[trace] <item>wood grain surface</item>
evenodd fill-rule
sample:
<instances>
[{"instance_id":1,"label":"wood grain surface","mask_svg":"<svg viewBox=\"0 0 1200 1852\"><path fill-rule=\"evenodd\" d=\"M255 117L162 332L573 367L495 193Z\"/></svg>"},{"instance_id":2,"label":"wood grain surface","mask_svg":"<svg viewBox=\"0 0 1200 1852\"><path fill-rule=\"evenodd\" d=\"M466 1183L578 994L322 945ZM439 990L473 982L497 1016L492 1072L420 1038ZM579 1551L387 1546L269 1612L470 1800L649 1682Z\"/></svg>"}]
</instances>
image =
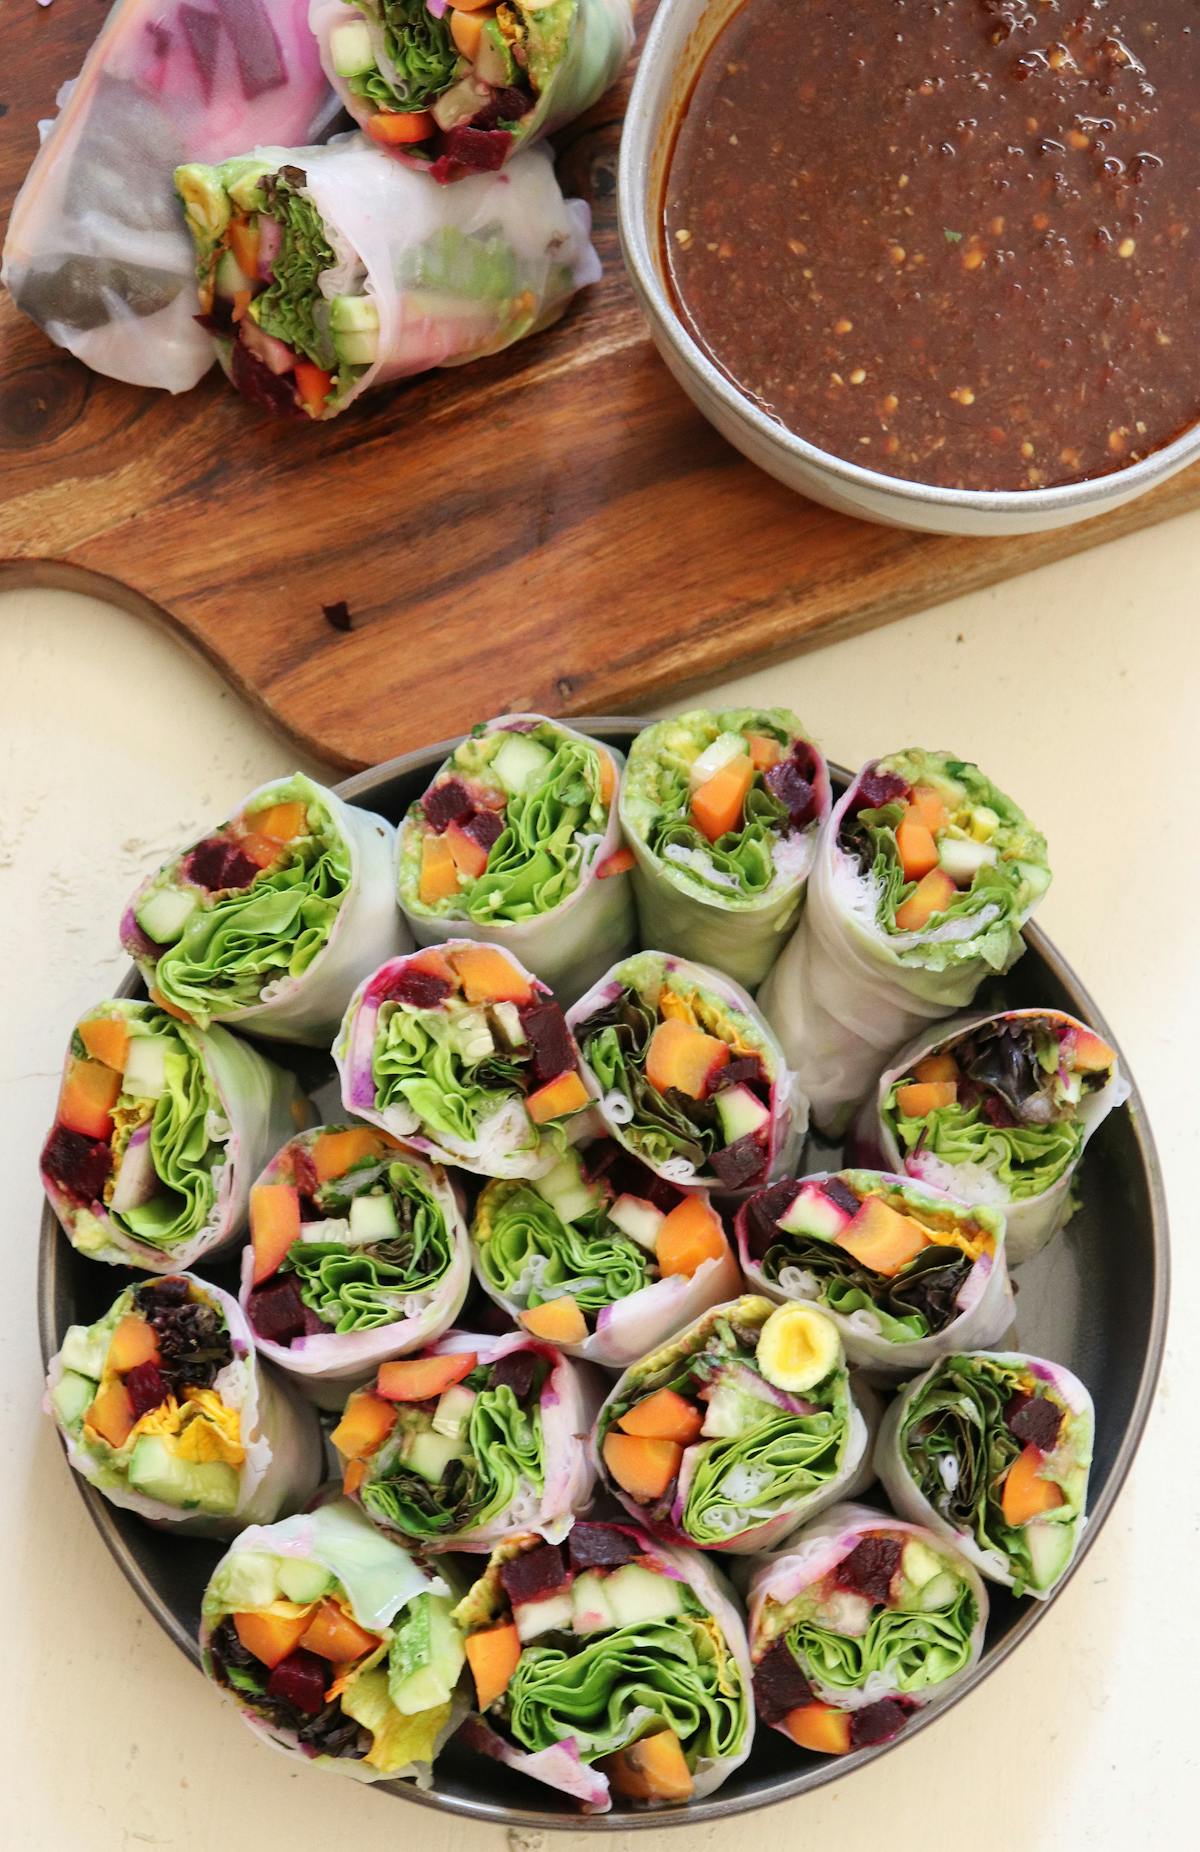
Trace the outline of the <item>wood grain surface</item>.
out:
<instances>
[{"instance_id":1,"label":"wood grain surface","mask_svg":"<svg viewBox=\"0 0 1200 1852\"><path fill-rule=\"evenodd\" d=\"M0 298L0 584L55 584L95 590L174 628L305 749L349 769L376 761L510 707L597 713L672 701L702 682L884 621L1200 505L1200 466L1108 517L1054 534L988 541L918 536L856 522L798 498L744 461L698 416L657 359L621 268L616 231L614 162L629 78L558 141L563 186L591 200L605 275L554 330L495 359L400 386L324 425L276 424L241 402L215 373L179 399L88 374ZM0 81L0 208L5 218L61 81L77 69L105 13L104 0L8 0ZM324 607L345 604L350 628L335 628ZM641 0L641 31L654 9Z\"/></svg>"}]
</instances>

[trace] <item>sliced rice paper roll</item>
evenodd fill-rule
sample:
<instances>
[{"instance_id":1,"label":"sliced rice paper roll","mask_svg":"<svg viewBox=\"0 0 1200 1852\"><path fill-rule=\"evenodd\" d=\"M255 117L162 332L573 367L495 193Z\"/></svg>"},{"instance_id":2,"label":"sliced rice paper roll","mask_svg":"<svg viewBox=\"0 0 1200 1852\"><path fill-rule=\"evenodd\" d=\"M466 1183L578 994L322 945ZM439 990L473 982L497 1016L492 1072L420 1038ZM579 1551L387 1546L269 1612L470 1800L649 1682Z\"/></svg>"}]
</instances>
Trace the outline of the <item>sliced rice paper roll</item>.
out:
<instances>
[{"instance_id":1,"label":"sliced rice paper roll","mask_svg":"<svg viewBox=\"0 0 1200 1852\"><path fill-rule=\"evenodd\" d=\"M293 1138L275 1155L250 1194L251 1243L243 1250L240 1299L260 1351L301 1386L321 1407L341 1409L349 1390L371 1377L381 1362L408 1354L442 1336L460 1312L471 1278L468 1235L458 1190L441 1166L431 1166L372 1126L326 1125Z\"/></svg>"},{"instance_id":2,"label":"sliced rice paper roll","mask_svg":"<svg viewBox=\"0 0 1200 1852\"><path fill-rule=\"evenodd\" d=\"M478 1198L471 1230L472 1263L480 1285L511 1319L575 1357L621 1370L708 1309L737 1295L741 1276L722 1221L706 1193L664 1183L612 1141L601 1141L582 1154L570 1150L549 1174L531 1181L494 1179Z\"/></svg>"},{"instance_id":3,"label":"sliced rice paper roll","mask_svg":"<svg viewBox=\"0 0 1200 1852\"><path fill-rule=\"evenodd\" d=\"M325 1453L315 1411L257 1358L248 1324L235 1299L214 1285L187 1274L174 1274L127 1287L94 1325L70 1325L48 1369L45 1409L55 1419L72 1466L112 1504L135 1513L155 1526L197 1536L226 1537L307 1503L321 1481Z\"/></svg>"},{"instance_id":4,"label":"sliced rice paper roll","mask_svg":"<svg viewBox=\"0 0 1200 1852\"><path fill-rule=\"evenodd\" d=\"M422 798L413 802L398 835L398 885L400 904L417 944L435 944L452 932L500 946L517 956L566 1002L574 1000L634 944L636 933L627 854L622 851L616 799L623 754L564 724L534 713L493 719L469 734L442 764Z\"/></svg>"},{"instance_id":5,"label":"sliced rice paper roll","mask_svg":"<svg viewBox=\"0 0 1200 1852\"><path fill-rule=\"evenodd\" d=\"M1051 882L1045 840L1014 803L974 765L945 752L915 748L867 762L822 828L800 925L765 982L759 1000L810 1102L815 1124L830 1137L842 1136L858 1103L875 1083L893 1051L920 1031L969 1004L983 979L1008 971L1025 949L1020 931Z\"/></svg>"},{"instance_id":6,"label":"sliced rice paper roll","mask_svg":"<svg viewBox=\"0 0 1200 1852\"><path fill-rule=\"evenodd\" d=\"M438 0L311 0L309 16L326 74L345 108L368 135L400 160L425 170L440 184L503 167L516 152L571 122L599 99L618 77L633 47L633 0L501 0L496 10L466 6L456 9Z\"/></svg>"},{"instance_id":7,"label":"sliced rice paper roll","mask_svg":"<svg viewBox=\"0 0 1200 1852\"><path fill-rule=\"evenodd\" d=\"M850 1362L891 1378L925 1368L939 1356L968 1344L994 1343L1010 1328L1014 1298L1007 1273L1004 1217L995 1209L964 1203L910 1178L869 1170L848 1169L779 1183L751 1197L740 1209L735 1225L741 1264L749 1285L775 1301L815 1303L835 1323Z\"/></svg>"},{"instance_id":8,"label":"sliced rice paper roll","mask_svg":"<svg viewBox=\"0 0 1200 1852\"><path fill-rule=\"evenodd\" d=\"M603 1393L599 1377L584 1364L570 1362L554 1347L524 1332L496 1338L455 1331L415 1357L382 1364L371 1386L352 1394L331 1439L345 1462L344 1488L380 1529L408 1544L430 1551L486 1552L514 1529L533 1529L552 1541L563 1538L575 1513L589 1504L595 1475L586 1441Z\"/></svg>"},{"instance_id":9,"label":"sliced rice paper roll","mask_svg":"<svg viewBox=\"0 0 1200 1852\"><path fill-rule=\"evenodd\" d=\"M92 1259L159 1272L175 1272L223 1249L239 1234L244 1223L251 1184L273 1150L301 1124L307 1109L295 1077L220 1027L202 1030L149 1002L118 998L101 1002L83 1015L72 1031L55 1118L41 1153L41 1176L49 1201L72 1245Z\"/></svg>"},{"instance_id":10,"label":"sliced rice paper roll","mask_svg":"<svg viewBox=\"0 0 1200 1852\"><path fill-rule=\"evenodd\" d=\"M976 1351L950 1354L900 1391L887 1412L878 1437L875 1465L896 1510L956 1545L984 1576L1019 1593L1046 1598L1065 1574L1078 1548L1086 1522L1087 1493L1094 1438L1094 1406L1087 1388L1066 1367L1025 1353Z\"/></svg>"},{"instance_id":11,"label":"sliced rice paper roll","mask_svg":"<svg viewBox=\"0 0 1200 1852\"><path fill-rule=\"evenodd\" d=\"M217 1021L274 1039L320 1046L330 1041L362 970L409 947L392 889L393 825L298 773L263 785L246 798L233 817L175 857L142 884L121 918L121 942L140 970L154 1000L206 1028Z\"/></svg>"},{"instance_id":12,"label":"sliced rice paper roll","mask_svg":"<svg viewBox=\"0 0 1200 1852\"><path fill-rule=\"evenodd\" d=\"M834 1501L862 1491L871 1482L870 1439L877 1412L873 1397L860 1408L858 1384L852 1389L837 1326L821 1312L805 1305L776 1306L764 1297L748 1295L709 1312L622 1374L600 1411L594 1440L597 1462L612 1490L635 1519L668 1542L742 1555L770 1549Z\"/></svg>"},{"instance_id":13,"label":"sliced rice paper roll","mask_svg":"<svg viewBox=\"0 0 1200 1852\"><path fill-rule=\"evenodd\" d=\"M627 1523L575 1521L563 1544L521 1534L499 1543L485 1572L455 1609L474 1685L477 1714L463 1727L462 1740L478 1751L574 1798L585 1813L634 1808L680 1805L710 1795L748 1758L755 1733L750 1664L743 1620L732 1589L713 1564L695 1551L673 1549Z\"/></svg>"},{"instance_id":14,"label":"sliced rice paper roll","mask_svg":"<svg viewBox=\"0 0 1200 1852\"><path fill-rule=\"evenodd\" d=\"M384 964L361 983L349 1003L334 1050L345 1108L433 1160L487 1176L537 1177L559 1162L570 1144L594 1130L589 1093L580 1072L578 1049L550 989L507 952L466 939L454 939Z\"/></svg>"},{"instance_id":15,"label":"sliced rice paper roll","mask_svg":"<svg viewBox=\"0 0 1200 1852\"><path fill-rule=\"evenodd\" d=\"M567 1020L579 1043L587 1082L609 1132L658 1176L673 1183L735 1193L758 1187L786 1168L800 1149L807 1127L807 1103L785 1061L779 1041L743 988L717 971L659 951L645 950L618 964L568 1011Z\"/></svg>"},{"instance_id":16,"label":"sliced rice paper roll","mask_svg":"<svg viewBox=\"0 0 1200 1852\"><path fill-rule=\"evenodd\" d=\"M840 1754L893 1741L915 1710L946 1699L968 1678L982 1651L989 1606L986 1590L975 1567L933 1531L862 1505L839 1504L793 1538L786 1551L764 1558L754 1570L747 1602L757 1717L802 1748L824 1754Z\"/></svg>"},{"instance_id":17,"label":"sliced rice paper roll","mask_svg":"<svg viewBox=\"0 0 1200 1852\"><path fill-rule=\"evenodd\" d=\"M500 173L479 174L448 190L408 170L362 136L341 135L324 147L262 147L216 166L196 162L177 169L175 179L195 245L200 299L220 364L237 392L264 411L285 417L334 418L368 391L433 368L456 366L494 354L557 321L577 290L599 279L601 266L589 239L590 212L584 201L563 199L548 151L530 150Z\"/></svg>"},{"instance_id":18,"label":"sliced rice paper roll","mask_svg":"<svg viewBox=\"0 0 1200 1852\"><path fill-rule=\"evenodd\" d=\"M716 968L752 990L764 979L797 922L821 824L831 809L831 786L825 760L790 709L695 710L651 724L635 738L621 788L620 809L624 834L636 858L634 882L642 940Z\"/></svg>"},{"instance_id":19,"label":"sliced rice paper roll","mask_svg":"<svg viewBox=\"0 0 1200 1852\"><path fill-rule=\"evenodd\" d=\"M38 125L43 137L9 218L0 276L17 304L51 339L95 371L137 385L182 392L194 386L213 362L212 344L195 319L199 310L190 240L181 219L171 179L173 167L196 157L220 161L257 138L301 143L319 140L338 112L307 23L308 0L218 0L208 9L190 0L116 0L77 76L59 88L56 120Z\"/></svg>"},{"instance_id":20,"label":"sliced rice paper roll","mask_svg":"<svg viewBox=\"0 0 1200 1852\"><path fill-rule=\"evenodd\" d=\"M1062 1010L1025 1008L965 1016L919 1037L893 1059L858 1115L849 1144L856 1161L907 1174L967 1202L991 1205L1005 1216L1007 1263L1013 1268L1040 1251L1069 1217L1073 1206L1072 1184L1086 1144L1110 1112L1129 1098L1130 1088L1114 1050L1082 1022Z\"/></svg>"},{"instance_id":21,"label":"sliced rice paper roll","mask_svg":"<svg viewBox=\"0 0 1200 1852\"><path fill-rule=\"evenodd\" d=\"M200 1637L202 1667L254 1732L289 1755L367 1782L404 1779L429 1788L433 1761L467 1711L463 1642L450 1614L460 1589L393 1541L380 1535L347 1500L338 1499L275 1524L254 1526L243 1532L213 1571L203 1598Z\"/></svg>"}]
</instances>

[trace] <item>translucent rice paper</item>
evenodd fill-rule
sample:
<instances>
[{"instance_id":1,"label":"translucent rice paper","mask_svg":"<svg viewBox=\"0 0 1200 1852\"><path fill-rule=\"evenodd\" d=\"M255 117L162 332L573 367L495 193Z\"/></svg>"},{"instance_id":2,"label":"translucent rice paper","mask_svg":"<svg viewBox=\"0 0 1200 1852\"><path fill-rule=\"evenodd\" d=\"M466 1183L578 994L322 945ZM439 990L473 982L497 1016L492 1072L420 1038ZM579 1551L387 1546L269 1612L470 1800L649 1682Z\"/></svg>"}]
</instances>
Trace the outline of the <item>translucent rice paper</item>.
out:
<instances>
[{"instance_id":1,"label":"translucent rice paper","mask_svg":"<svg viewBox=\"0 0 1200 1852\"><path fill-rule=\"evenodd\" d=\"M998 967L980 955L953 959L941 970L902 961L901 953L974 936L960 930L965 922L952 920L932 930L888 934L877 922L875 889L838 845L838 835L864 773L860 772L822 827L800 924L761 988L758 1003L775 1030L809 1100L815 1125L831 1137L840 1137L893 1051L926 1027L969 1005L982 980L1010 967L1025 947L1017 936L1006 963ZM985 937L991 920L986 910L973 923Z\"/></svg>"},{"instance_id":2,"label":"translucent rice paper","mask_svg":"<svg viewBox=\"0 0 1200 1852\"><path fill-rule=\"evenodd\" d=\"M568 124L600 98L616 80L632 51L634 38L633 0L577 0L560 62L533 107L519 122L513 141L514 152ZM331 33L342 24L366 20L378 68L390 81L396 81L396 67L388 54L378 6L372 2L361 9L336 0L309 0L309 18L327 78L347 111L363 126L374 112L366 101L352 91L349 81L334 70L329 48ZM429 163L397 146L392 153L413 167L424 167ZM446 8L433 0L428 11L440 17Z\"/></svg>"},{"instance_id":3,"label":"translucent rice paper","mask_svg":"<svg viewBox=\"0 0 1200 1852\"><path fill-rule=\"evenodd\" d=\"M392 871L395 828L378 814L343 801L332 789L303 780L331 817L350 856L351 872L348 887L324 946L302 974L271 981L257 1005L215 1012L213 1019L273 1039L310 1045L328 1044L338 1026L348 1000L362 972L392 956L410 949L408 934L395 902ZM133 914L158 876L151 875L133 896L122 919L122 942L150 987L154 981L154 967L146 958ZM231 814L240 814L279 786L292 781L273 779L249 794Z\"/></svg>"},{"instance_id":4,"label":"translucent rice paper","mask_svg":"<svg viewBox=\"0 0 1200 1852\"><path fill-rule=\"evenodd\" d=\"M739 895L730 903L700 889L684 868L651 849L645 839L647 810L628 767L621 787L620 810L625 838L635 857L634 884L642 942L667 946L689 958L714 967L751 990L757 987L769 972L799 916L816 849L820 825L830 812L831 788L826 763L816 747L818 770L814 785L818 808L814 821L791 839L770 888L754 899ZM692 718L687 714L653 724L639 735L632 751L651 751L663 732ZM762 710L763 718L796 720L784 710ZM747 724L755 718L754 710L744 710Z\"/></svg>"},{"instance_id":5,"label":"translucent rice paper","mask_svg":"<svg viewBox=\"0 0 1200 1852\"><path fill-rule=\"evenodd\" d=\"M286 1510L297 1510L313 1496L325 1470L324 1448L317 1414L285 1380L259 1361L248 1323L236 1299L211 1282L187 1276L224 1311L235 1357L215 1381L224 1401L241 1414L241 1437L247 1456L239 1470L239 1498L235 1512L226 1518L185 1511L145 1495L127 1485L107 1482L102 1453L89 1447L82 1433L76 1440L65 1432L49 1398L64 1374L61 1348L49 1361L43 1407L56 1421L70 1464L112 1504L135 1513L157 1528L198 1537L229 1538L253 1524L269 1523Z\"/></svg>"},{"instance_id":6,"label":"translucent rice paper","mask_svg":"<svg viewBox=\"0 0 1200 1852\"><path fill-rule=\"evenodd\" d=\"M211 1575L202 1604L199 1640L203 1669L214 1678L209 1648L213 1633L229 1611L216 1589L223 1572L242 1554L271 1555L316 1564L338 1579L347 1597L352 1617L369 1632L389 1628L415 1600L426 1594L446 1597L456 1592L452 1584L417 1561L402 1545L378 1533L348 1500L337 1499L274 1524L252 1526L238 1537ZM222 1688L244 1722L256 1735L302 1764L333 1769L365 1783L412 1778L421 1789L431 1786L432 1763L416 1762L406 1768L386 1772L349 1757L315 1755L300 1742L296 1734L259 1717L235 1690ZM450 1715L435 1744L434 1757L462 1721L466 1700L456 1693Z\"/></svg>"},{"instance_id":7,"label":"translucent rice paper","mask_svg":"<svg viewBox=\"0 0 1200 1852\"><path fill-rule=\"evenodd\" d=\"M1075 1117L1084 1132L1079 1157L1050 1188L1035 1196L1012 1200L1001 1181L977 1166L954 1166L934 1156L915 1153L905 1156L882 1111L890 1089L918 1060L940 1051L958 1037L990 1021L1049 1018L1068 1025L1083 1027L1068 1013L1047 1008L1028 1008L1002 1012L995 1016L982 1012L963 1015L915 1038L893 1058L879 1080L874 1092L862 1105L852 1130L849 1147L856 1162L911 1176L947 1190L964 1202L986 1204L1000 1209L1006 1220L1006 1259L1011 1269L1031 1258L1046 1245L1068 1217L1071 1208L1072 1182L1088 1141L1106 1117L1130 1096L1130 1083L1116 1063L1106 1085L1083 1097Z\"/></svg>"},{"instance_id":8,"label":"translucent rice paper","mask_svg":"<svg viewBox=\"0 0 1200 1852\"><path fill-rule=\"evenodd\" d=\"M651 1537L638 1525L642 1556L663 1573L687 1584L717 1624L744 1681L747 1719L744 1739L736 1751L726 1756L701 1758L693 1772L692 1800L700 1800L715 1792L748 1757L753 1746L755 1717L752 1695L752 1670L743 1611L731 1584L712 1559L692 1549L677 1548ZM608 1778L598 1767L581 1761L574 1738L565 1739L550 1749L530 1753L509 1742L482 1717L474 1714L461 1728L461 1740L488 1757L574 1797L584 1812L609 1812L612 1802ZM512 1537L492 1561L514 1555L520 1540Z\"/></svg>"},{"instance_id":9,"label":"translucent rice paper","mask_svg":"<svg viewBox=\"0 0 1200 1852\"><path fill-rule=\"evenodd\" d=\"M214 1199L207 1225L198 1237L166 1249L138 1240L122 1228L104 1203L79 1206L42 1170L43 1187L67 1237L90 1258L155 1273L178 1273L228 1245L241 1233L246 1217L250 1187L274 1150L293 1134L308 1109L294 1076L224 1029L214 1027L206 1031L179 1022L178 1035L200 1065L213 1099L208 1135L224 1144L224 1156L214 1171ZM154 1006L130 1000L123 1006L131 1014L149 1012Z\"/></svg>"},{"instance_id":10,"label":"translucent rice paper","mask_svg":"<svg viewBox=\"0 0 1200 1852\"><path fill-rule=\"evenodd\" d=\"M212 362L212 343L192 318L199 312L192 245L173 189L173 168L190 159L221 161L257 139L294 143L318 139L338 111L307 24L307 0L117 0L78 77L59 92L60 114L52 124L14 205L4 249L2 277L18 305L49 337L93 369L127 382L181 392L195 385Z\"/></svg>"},{"instance_id":11,"label":"translucent rice paper","mask_svg":"<svg viewBox=\"0 0 1200 1852\"><path fill-rule=\"evenodd\" d=\"M1008 1330L1014 1315L1013 1294L1006 1263L1007 1249L1004 1216L991 1209L976 1210L995 1236L994 1254L979 1256L958 1295L958 1315L939 1332L919 1339L893 1341L884 1336L866 1309L844 1315L821 1303L815 1284L808 1290L788 1290L766 1276L750 1251L746 1205L741 1206L735 1224L740 1263L749 1287L779 1304L800 1298L816 1304L837 1327L849 1361L882 1377L894 1378L927 1368L941 1355L997 1341ZM922 1208L944 1214L948 1206L961 1206L945 1193L900 1174L880 1173L879 1181L897 1187L918 1217ZM815 1172L796 1181L820 1183L843 1172Z\"/></svg>"},{"instance_id":12,"label":"translucent rice paper","mask_svg":"<svg viewBox=\"0 0 1200 1852\"><path fill-rule=\"evenodd\" d=\"M441 1336L457 1318L471 1282L469 1243L461 1190L440 1166L426 1164L412 1152L398 1151L395 1155L421 1173L429 1191L443 1211L452 1249L451 1265L434 1288L410 1295L413 1304L390 1324L341 1334L331 1331L302 1336L285 1345L254 1334L257 1349L289 1377L321 1408L340 1410L351 1390L371 1378L381 1362L411 1354ZM249 1243L242 1251L239 1302L249 1319L248 1303L254 1282L254 1251ZM287 1145L256 1181L274 1182L291 1149ZM304 1223L305 1237L319 1241L321 1222Z\"/></svg>"},{"instance_id":13,"label":"translucent rice paper","mask_svg":"<svg viewBox=\"0 0 1200 1852\"><path fill-rule=\"evenodd\" d=\"M785 1607L831 1571L867 1535L878 1529L905 1532L943 1555L946 1542L933 1530L863 1505L848 1502L834 1506L792 1539L786 1550L762 1559L752 1574L748 1596L749 1632L752 1657L756 1663L779 1632L771 1633L763 1626L768 1602ZM964 1558L954 1566L971 1589L978 1613L971 1636L969 1662L930 1690L930 1697L904 1694L921 1707L943 1702L969 1678L983 1648L989 1609L988 1593L973 1564ZM895 1679L873 1673L858 1691L849 1692L810 1680L816 1697L851 1712L898 1693ZM783 1723L772 1726L787 1734Z\"/></svg>"},{"instance_id":14,"label":"translucent rice paper","mask_svg":"<svg viewBox=\"0 0 1200 1852\"><path fill-rule=\"evenodd\" d=\"M923 1525L954 1546L989 1580L1010 1588L1015 1585L1008 1559L1001 1552L981 1547L970 1530L963 1530L950 1523L923 1494L906 1464L899 1437L909 1407L928 1385L936 1365L900 1389L887 1409L876 1438L874 1466L895 1510L915 1524ZM973 1356L1026 1368L1055 1391L1080 1423L1079 1438L1085 1450L1080 1515L1072 1522L1070 1548L1052 1581L1044 1589L1027 1582L1024 1592L1045 1600L1062 1579L1078 1550L1087 1521L1084 1510L1095 1423L1093 1398L1083 1383L1065 1366L1018 1351L973 1351Z\"/></svg>"},{"instance_id":15,"label":"translucent rice paper","mask_svg":"<svg viewBox=\"0 0 1200 1852\"><path fill-rule=\"evenodd\" d=\"M401 904L408 925L419 947L442 943L448 932L502 946L551 987L564 1005L579 996L612 964L632 948L637 933L629 875L623 873L598 879L598 870L622 845L617 801L614 795L604 835L586 838L577 885L569 896L550 911L527 920L480 924L460 912L436 915L418 906ZM625 763L624 755L614 747L537 713L506 714L488 722L483 732L503 731L515 722L545 723L572 739L583 741L611 757L620 773ZM407 824L399 825L397 859L403 858ZM430 782L440 777L444 764Z\"/></svg>"}]
</instances>

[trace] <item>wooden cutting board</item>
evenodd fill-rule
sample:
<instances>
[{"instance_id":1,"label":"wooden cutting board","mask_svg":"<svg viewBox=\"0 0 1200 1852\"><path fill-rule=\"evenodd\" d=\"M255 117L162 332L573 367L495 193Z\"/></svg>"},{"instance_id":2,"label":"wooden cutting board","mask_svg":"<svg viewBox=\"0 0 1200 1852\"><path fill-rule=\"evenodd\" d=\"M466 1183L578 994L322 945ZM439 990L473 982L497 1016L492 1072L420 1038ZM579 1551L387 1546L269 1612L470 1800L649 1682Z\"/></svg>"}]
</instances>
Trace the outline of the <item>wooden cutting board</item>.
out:
<instances>
[{"instance_id":1,"label":"wooden cutting board","mask_svg":"<svg viewBox=\"0 0 1200 1852\"><path fill-rule=\"evenodd\" d=\"M559 140L563 186L591 200L605 276L555 329L489 362L429 376L364 403L329 425L275 424L239 401L215 372L183 398L131 388L89 373L0 300L0 582L92 589L174 628L305 749L348 769L374 762L508 708L598 713L674 701L690 686L860 630L1200 505L1200 467L1103 519L1045 536L986 541L911 535L857 522L800 499L743 461L696 413L656 357L622 270L616 228L614 168L629 78ZM77 70L106 10L106 0L9 0L0 83L0 206L5 218L61 81ZM654 10L640 0L642 34Z\"/></svg>"}]
</instances>

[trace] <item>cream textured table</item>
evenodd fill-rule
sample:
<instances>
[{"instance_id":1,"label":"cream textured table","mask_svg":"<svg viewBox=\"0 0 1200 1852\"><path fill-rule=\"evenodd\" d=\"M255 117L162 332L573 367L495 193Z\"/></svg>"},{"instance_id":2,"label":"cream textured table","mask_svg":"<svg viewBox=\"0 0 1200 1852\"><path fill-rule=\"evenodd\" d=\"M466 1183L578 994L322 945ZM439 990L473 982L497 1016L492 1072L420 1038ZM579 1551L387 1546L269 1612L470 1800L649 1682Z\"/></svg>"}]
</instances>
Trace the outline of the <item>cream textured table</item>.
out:
<instances>
[{"instance_id":1,"label":"cream textured table","mask_svg":"<svg viewBox=\"0 0 1200 1852\"><path fill-rule=\"evenodd\" d=\"M365 1852L505 1852L503 1831L417 1808L267 1753L147 1617L92 1529L41 1404L34 1299L39 1197L34 1157L52 1110L64 1038L75 1016L119 976L115 921L136 878L264 778L292 768L291 750L170 637L87 598L45 591L0 597L0 933L5 1003L0 1041L6 1195L0 1587L6 1590L0 1744L0 1843L16 1852L135 1852L142 1847L258 1852L321 1846ZM1200 1170L1197 803L1200 799L1200 514L713 690L720 698L791 704L842 764L911 742L949 746L980 761L1048 833L1056 877L1039 918L1104 1007L1143 1090L1166 1174L1176 1233L1173 1333L1200 1310L1200 1244L1187 1187ZM1144 1446L1107 1529L1029 1643L980 1689L919 1738L811 1797L690 1833L709 1850L953 1846L984 1852L1180 1846L1191 1833L1197 1783L1200 1346L1173 1341ZM685 1845L688 1828L637 1834L639 1852ZM514 1835L514 1852L534 1852L541 1835Z\"/></svg>"}]
</instances>

